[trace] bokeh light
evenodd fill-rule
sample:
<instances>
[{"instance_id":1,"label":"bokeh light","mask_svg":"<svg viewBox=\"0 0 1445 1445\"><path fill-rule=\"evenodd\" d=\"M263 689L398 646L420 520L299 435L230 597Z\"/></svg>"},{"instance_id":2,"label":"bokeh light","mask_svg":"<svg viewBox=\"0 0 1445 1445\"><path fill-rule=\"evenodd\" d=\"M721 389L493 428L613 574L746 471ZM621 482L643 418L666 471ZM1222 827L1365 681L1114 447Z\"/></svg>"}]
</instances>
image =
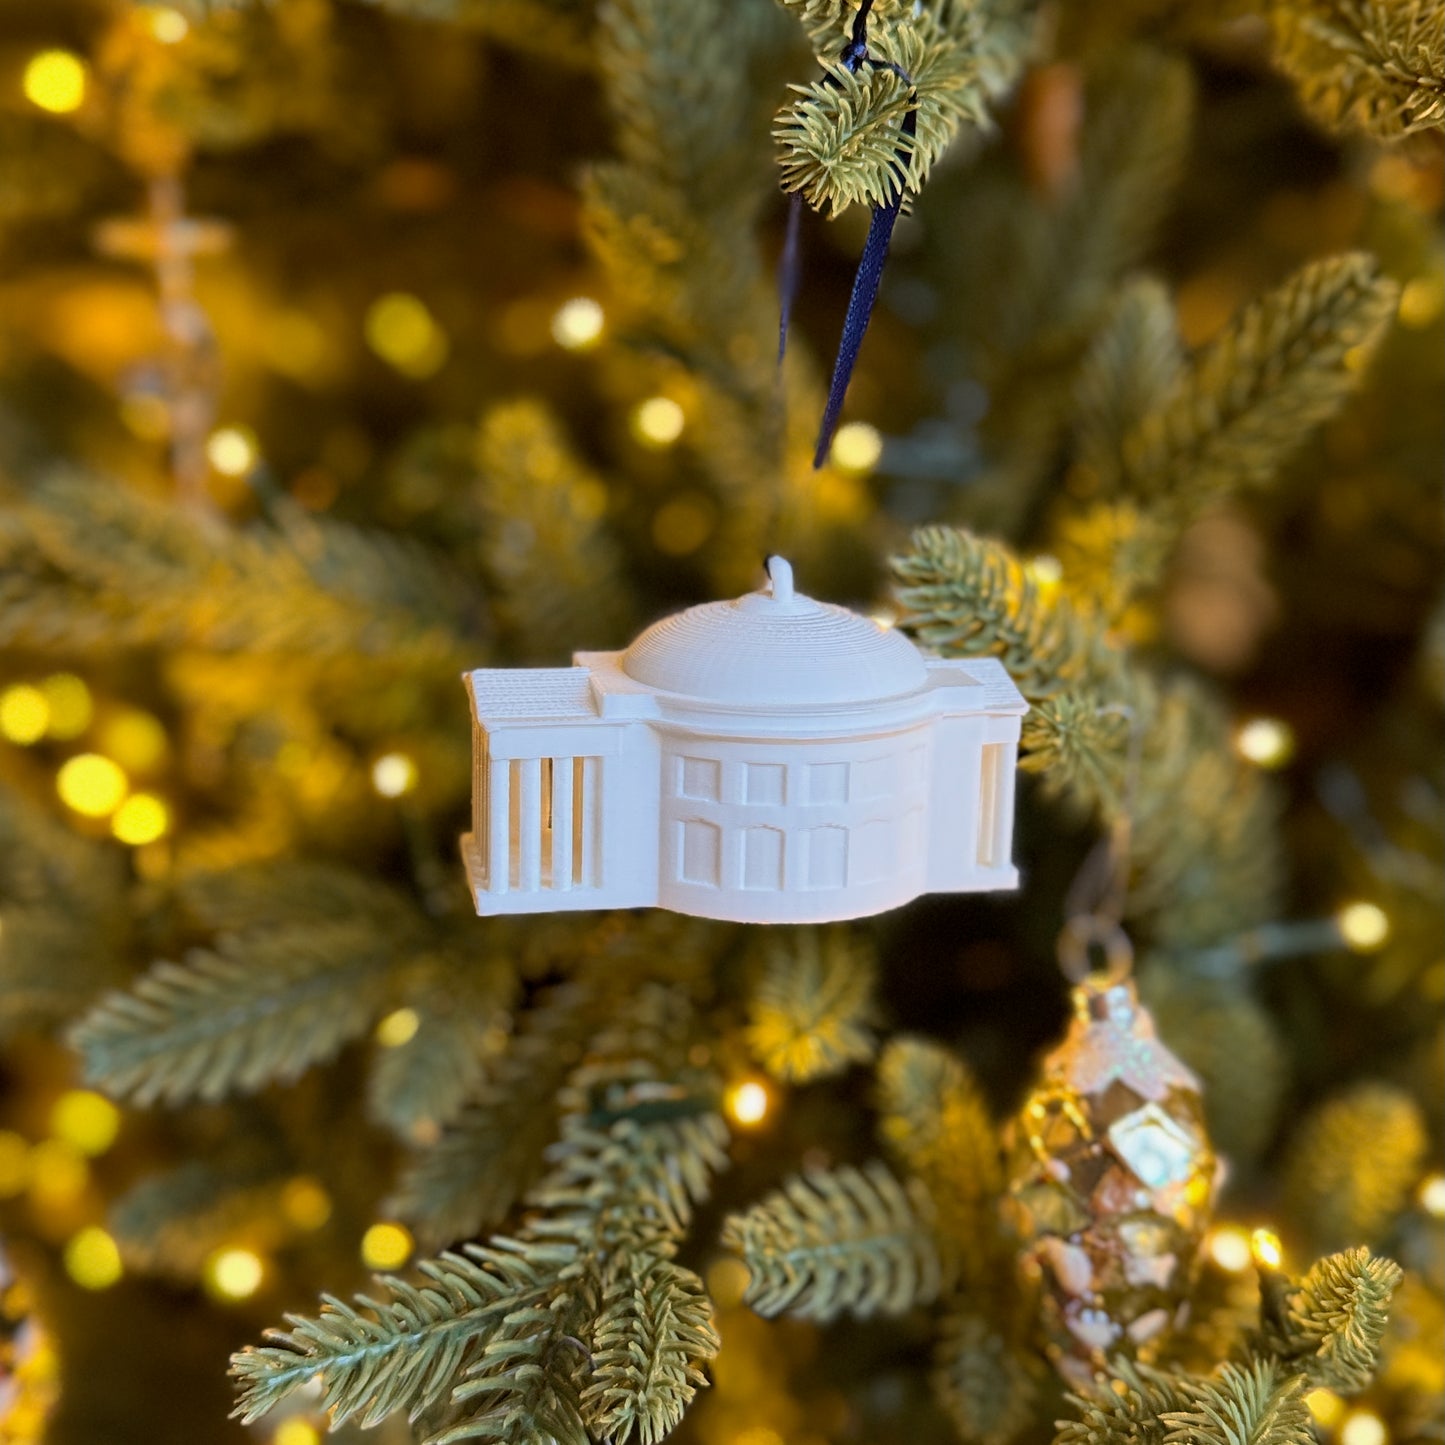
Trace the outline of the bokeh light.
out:
<instances>
[{"instance_id":1,"label":"bokeh light","mask_svg":"<svg viewBox=\"0 0 1445 1445\"><path fill-rule=\"evenodd\" d=\"M50 737L61 740L70 740L77 737L89 727L94 715L94 704L89 687L80 677L69 673L58 673L45 678L39 686L49 707L50 717L47 732Z\"/></svg>"},{"instance_id":2,"label":"bokeh light","mask_svg":"<svg viewBox=\"0 0 1445 1445\"><path fill-rule=\"evenodd\" d=\"M87 73L84 62L73 53L60 49L50 49L33 56L26 65L23 73L22 88L26 98L39 108L57 114L73 112L81 106L85 97Z\"/></svg>"},{"instance_id":3,"label":"bokeh light","mask_svg":"<svg viewBox=\"0 0 1445 1445\"><path fill-rule=\"evenodd\" d=\"M84 753L69 759L60 769L57 776L57 789L62 801L76 812L88 817L105 817L112 813L124 799L128 785L125 773L113 760L94 753Z\"/></svg>"},{"instance_id":4,"label":"bokeh light","mask_svg":"<svg viewBox=\"0 0 1445 1445\"><path fill-rule=\"evenodd\" d=\"M22 1136L9 1130L0 1130L0 1199L12 1198L23 1192L29 1184L31 1175L30 1145Z\"/></svg>"},{"instance_id":5,"label":"bokeh light","mask_svg":"<svg viewBox=\"0 0 1445 1445\"><path fill-rule=\"evenodd\" d=\"M727 1091L724 1101L725 1112L737 1124L743 1127L755 1127L765 1120L771 1108L771 1096L767 1087L761 1080L749 1079L738 1083Z\"/></svg>"},{"instance_id":6,"label":"bokeh light","mask_svg":"<svg viewBox=\"0 0 1445 1445\"><path fill-rule=\"evenodd\" d=\"M723 1309L735 1308L742 1303L751 1278L749 1268L742 1260L732 1256L724 1256L709 1264L706 1273L706 1284L708 1292L719 1307Z\"/></svg>"},{"instance_id":7,"label":"bokeh light","mask_svg":"<svg viewBox=\"0 0 1445 1445\"><path fill-rule=\"evenodd\" d=\"M100 731L100 742L107 754L133 773L145 773L158 766L165 758L169 745L164 726L152 714L136 708L125 708L115 713L105 721Z\"/></svg>"},{"instance_id":8,"label":"bokeh light","mask_svg":"<svg viewBox=\"0 0 1445 1445\"><path fill-rule=\"evenodd\" d=\"M121 1124L121 1112L112 1102L96 1092L88 1090L71 1090L61 1095L52 1108L50 1115L50 1128L53 1135L86 1156L95 1157L106 1152L114 1142Z\"/></svg>"},{"instance_id":9,"label":"bokeh light","mask_svg":"<svg viewBox=\"0 0 1445 1445\"><path fill-rule=\"evenodd\" d=\"M111 820L112 833L119 841L134 846L142 846L157 840L165 835L170 825L169 809L163 800L151 793L140 792L132 795L118 808Z\"/></svg>"},{"instance_id":10,"label":"bokeh light","mask_svg":"<svg viewBox=\"0 0 1445 1445\"><path fill-rule=\"evenodd\" d=\"M206 445L207 459L214 470L223 476L240 477L247 475L255 466L259 454L256 436L248 427L228 426L216 430L209 435Z\"/></svg>"},{"instance_id":11,"label":"bokeh light","mask_svg":"<svg viewBox=\"0 0 1445 1445\"><path fill-rule=\"evenodd\" d=\"M1287 764L1294 755L1295 741L1293 732L1287 723L1275 718L1261 717L1248 720L1239 728L1235 736L1235 745L1240 756L1262 768L1276 769Z\"/></svg>"},{"instance_id":12,"label":"bokeh light","mask_svg":"<svg viewBox=\"0 0 1445 1445\"><path fill-rule=\"evenodd\" d=\"M375 354L402 373L414 379L423 379L436 373L446 361L450 349L446 335L424 303L410 293L394 292L379 297L368 309L363 323L367 343Z\"/></svg>"},{"instance_id":13,"label":"bokeh light","mask_svg":"<svg viewBox=\"0 0 1445 1445\"><path fill-rule=\"evenodd\" d=\"M1349 949L1358 953L1368 953L1380 948L1388 939L1390 928L1388 916L1378 905L1367 901L1356 901L1342 907L1336 916L1336 923L1342 939Z\"/></svg>"},{"instance_id":14,"label":"bokeh light","mask_svg":"<svg viewBox=\"0 0 1445 1445\"><path fill-rule=\"evenodd\" d=\"M317 1428L305 1420L295 1418L282 1422L271 1437L272 1445L319 1445L322 1438Z\"/></svg>"},{"instance_id":15,"label":"bokeh light","mask_svg":"<svg viewBox=\"0 0 1445 1445\"><path fill-rule=\"evenodd\" d=\"M685 413L677 402L665 396L654 396L643 401L633 410L630 421L630 429L634 438L645 446L657 449L668 447L680 438L685 427Z\"/></svg>"},{"instance_id":16,"label":"bokeh light","mask_svg":"<svg viewBox=\"0 0 1445 1445\"><path fill-rule=\"evenodd\" d=\"M243 1301L255 1294L264 1279L265 1269L261 1258L252 1251L241 1247L228 1247L214 1252L207 1259L202 1272L203 1283L209 1294L222 1302Z\"/></svg>"},{"instance_id":17,"label":"bokeh light","mask_svg":"<svg viewBox=\"0 0 1445 1445\"><path fill-rule=\"evenodd\" d=\"M1253 1258L1250 1236L1240 1227L1227 1225L1214 1228L1207 1237L1206 1246L1211 1259L1221 1269L1230 1273L1239 1273L1249 1268Z\"/></svg>"},{"instance_id":18,"label":"bokeh light","mask_svg":"<svg viewBox=\"0 0 1445 1445\"><path fill-rule=\"evenodd\" d=\"M1340 1421L1344 1414L1346 1406L1342 1398L1332 1390L1321 1387L1307 1393L1304 1398L1304 1402L1314 1420L1326 1430L1333 1429Z\"/></svg>"},{"instance_id":19,"label":"bokeh light","mask_svg":"<svg viewBox=\"0 0 1445 1445\"><path fill-rule=\"evenodd\" d=\"M363 1235L360 1252L362 1261L368 1268L379 1270L391 1270L403 1266L410 1256L414 1247L414 1241L409 1231L403 1226L394 1222L380 1222L371 1226Z\"/></svg>"},{"instance_id":20,"label":"bokeh light","mask_svg":"<svg viewBox=\"0 0 1445 1445\"><path fill-rule=\"evenodd\" d=\"M1437 1219L1445 1218L1445 1174L1436 1173L1426 1178L1421 1184L1419 1194L1419 1202L1425 1212Z\"/></svg>"},{"instance_id":21,"label":"bokeh light","mask_svg":"<svg viewBox=\"0 0 1445 1445\"><path fill-rule=\"evenodd\" d=\"M415 787L418 775L414 761L405 754L394 752L378 758L372 766L372 781L375 791L383 797L395 798L403 795Z\"/></svg>"},{"instance_id":22,"label":"bokeh light","mask_svg":"<svg viewBox=\"0 0 1445 1445\"><path fill-rule=\"evenodd\" d=\"M400 1008L386 1015L378 1024L375 1030L375 1040L384 1047L391 1048L399 1047L410 1041L417 1033L420 1023L419 1015L412 1008Z\"/></svg>"},{"instance_id":23,"label":"bokeh light","mask_svg":"<svg viewBox=\"0 0 1445 1445\"><path fill-rule=\"evenodd\" d=\"M119 1249L114 1239L103 1229L97 1226L90 1226L81 1230L67 1242L63 1254L64 1267L75 1283L86 1289L100 1291L115 1285L122 1278L123 1270Z\"/></svg>"},{"instance_id":24,"label":"bokeh light","mask_svg":"<svg viewBox=\"0 0 1445 1445\"><path fill-rule=\"evenodd\" d=\"M602 336L605 324L605 316L602 306L594 299L586 296L571 298L562 304L552 316L550 326L552 336L558 345L568 350L584 350L596 344Z\"/></svg>"},{"instance_id":25,"label":"bokeh light","mask_svg":"<svg viewBox=\"0 0 1445 1445\"><path fill-rule=\"evenodd\" d=\"M29 745L39 741L47 732L51 718L50 706L42 691L31 684L15 684L0 692L0 734L9 741L21 745Z\"/></svg>"},{"instance_id":26,"label":"bokeh light","mask_svg":"<svg viewBox=\"0 0 1445 1445\"><path fill-rule=\"evenodd\" d=\"M43 1211L62 1209L74 1204L87 1190L91 1178L86 1158L73 1145L64 1140L52 1138L37 1143L31 1151L29 1189L32 1200Z\"/></svg>"},{"instance_id":27,"label":"bokeh light","mask_svg":"<svg viewBox=\"0 0 1445 1445\"><path fill-rule=\"evenodd\" d=\"M1063 574L1062 564L1056 556L1042 552L1030 558L1027 564L1027 572L1030 579L1045 592L1058 586L1062 580Z\"/></svg>"},{"instance_id":28,"label":"bokeh light","mask_svg":"<svg viewBox=\"0 0 1445 1445\"><path fill-rule=\"evenodd\" d=\"M880 460L883 452L883 438L877 429L867 422L851 422L840 427L834 438L829 454L829 460L843 470L860 474L870 472Z\"/></svg>"},{"instance_id":29,"label":"bokeh light","mask_svg":"<svg viewBox=\"0 0 1445 1445\"><path fill-rule=\"evenodd\" d=\"M1374 1412L1362 1409L1354 1411L1347 1416L1340 1428L1339 1435L1340 1445L1385 1445L1389 1437L1384 1421Z\"/></svg>"},{"instance_id":30,"label":"bokeh light","mask_svg":"<svg viewBox=\"0 0 1445 1445\"><path fill-rule=\"evenodd\" d=\"M1428 327L1445 311L1445 277L1433 275L1413 278L1403 287L1398 305L1398 314L1401 324L1408 328L1421 329Z\"/></svg>"},{"instance_id":31,"label":"bokeh light","mask_svg":"<svg viewBox=\"0 0 1445 1445\"><path fill-rule=\"evenodd\" d=\"M308 1175L300 1175L288 1181L281 1192L280 1208L288 1222L298 1229L309 1232L323 1227L330 1219L333 1207L330 1195L319 1181Z\"/></svg>"},{"instance_id":32,"label":"bokeh light","mask_svg":"<svg viewBox=\"0 0 1445 1445\"><path fill-rule=\"evenodd\" d=\"M164 6L152 6L147 9L146 17L151 34L155 39L165 44L176 44L185 38L190 28L187 18L177 10Z\"/></svg>"},{"instance_id":33,"label":"bokeh light","mask_svg":"<svg viewBox=\"0 0 1445 1445\"><path fill-rule=\"evenodd\" d=\"M697 550L711 535L716 524L716 512L710 500L699 495L687 494L667 501L654 514L651 529L653 540L659 551L671 556L686 556Z\"/></svg>"}]
</instances>

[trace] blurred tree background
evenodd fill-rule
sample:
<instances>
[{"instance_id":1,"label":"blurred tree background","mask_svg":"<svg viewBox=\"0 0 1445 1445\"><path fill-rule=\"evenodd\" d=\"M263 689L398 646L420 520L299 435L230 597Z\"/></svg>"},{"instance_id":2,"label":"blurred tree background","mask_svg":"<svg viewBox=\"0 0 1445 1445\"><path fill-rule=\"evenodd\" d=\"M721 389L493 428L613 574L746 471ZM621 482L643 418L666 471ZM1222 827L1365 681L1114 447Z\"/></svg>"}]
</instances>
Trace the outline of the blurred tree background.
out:
<instances>
[{"instance_id":1,"label":"blurred tree background","mask_svg":"<svg viewBox=\"0 0 1445 1445\"><path fill-rule=\"evenodd\" d=\"M1445 6L1423 0L877 0L869 45L903 70L838 65L855 5L829 0L54 0L0 4L0 1440L71 1445L318 1441L334 1408L337 1439L695 1440L710 1445L1059 1440L1068 1445L1407 1445L1445 1434L1445 971L1441 456L1445 456ZM462 668L565 663L574 647L619 647L655 615L754 586L764 550L787 552L806 591L877 613L942 651L1002 657L1028 699L1014 897L937 898L846 928L741 929L659 914L475 919L455 851L472 779ZM1004 1215L1003 1134L1068 1013L1053 948L1085 855L1127 810L1135 832L1128 923L1160 1037L1196 1070L1227 1177L1182 1325L1148 1363L1113 1357L1089 1388L1056 1376ZM823 388L869 213L902 178L911 195L828 465L811 468ZM804 195L802 288L784 367L776 364L783 188ZM293 1311L292 1340L227 1358Z\"/></svg>"}]
</instances>

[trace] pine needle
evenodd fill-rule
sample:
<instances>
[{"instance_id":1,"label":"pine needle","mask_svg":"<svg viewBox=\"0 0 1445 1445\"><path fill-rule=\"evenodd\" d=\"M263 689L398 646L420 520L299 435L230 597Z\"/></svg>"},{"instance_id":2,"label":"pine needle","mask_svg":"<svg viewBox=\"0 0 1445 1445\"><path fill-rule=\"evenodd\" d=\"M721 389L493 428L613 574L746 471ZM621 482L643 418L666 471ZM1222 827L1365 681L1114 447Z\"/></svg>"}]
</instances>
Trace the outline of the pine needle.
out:
<instances>
[{"instance_id":1,"label":"pine needle","mask_svg":"<svg viewBox=\"0 0 1445 1445\"><path fill-rule=\"evenodd\" d=\"M581 1410L593 1435L623 1445L635 1435L641 1445L658 1445L679 1422L697 1390L707 1382L701 1364L715 1356L720 1345L712 1321L712 1308L698 1276L665 1258L643 1253L618 1257L608 1270L601 1288L600 1313L592 1329L592 1378L581 1395Z\"/></svg>"},{"instance_id":2,"label":"pine needle","mask_svg":"<svg viewBox=\"0 0 1445 1445\"><path fill-rule=\"evenodd\" d=\"M87 1081L140 1104L218 1099L232 1092L252 1092L271 1082L293 1080L314 1064L333 1056L345 1043L366 1031L384 1003L391 946L361 921L279 930L267 936L224 938L215 950L190 952L184 965L160 961L126 993L111 993L72 1029L69 1041L83 1056Z\"/></svg>"},{"instance_id":3,"label":"pine needle","mask_svg":"<svg viewBox=\"0 0 1445 1445\"><path fill-rule=\"evenodd\" d=\"M1351 1394L1364 1389L1375 1375L1392 1297L1403 1275L1393 1260L1372 1256L1365 1247L1356 1247L1317 1261L1303 1279L1289 1309L1290 1333L1285 1349L1294 1358L1302 1357L1311 1383Z\"/></svg>"},{"instance_id":4,"label":"pine needle","mask_svg":"<svg viewBox=\"0 0 1445 1445\"><path fill-rule=\"evenodd\" d=\"M1429 1146L1428 1130L1418 1103L1408 1092L1391 1085L1374 1081L1361 1083L1326 1100L1304 1119L1283 1162L1284 1197L1292 1214L1315 1248L1328 1250L1380 1239L1407 1204Z\"/></svg>"},{"instance_id":5,"label":"pine needle","mask_svg":"<svg viewBox=\"0 0 1445 1445\"><path fill-rule=\"evenodd\" d=\"M1011 1344L984 1318L970 1314L950 1314L940 1330L932 1379L937 1396L953 1422L960 1438L981 1445L1005 1445L1034 1421L1038 1385L1026 1363L1027 1354Z\"/></svg>"},{"instance_id":6,"label":"pine needle","mask_svg":"<svg viewBox=\"0 0 1445 1445\"><path fill-rule=\"evenodd\" d=\"M1386 141L1445 125L1445 11L1433 0L1297 0L1291 4L1271 7L1276 62L1295 82L1305 106L1321 125L1336 131L1359 131Z\"/></svg>"},{"instance_id":7,"label":"pine needle","mask_svg":"<svg viewBox=\"0 0 1445 1445\"><path fill-rule=\"evenodd\" d=\"M268 1345L247 1348L233 1358L231 1373L241 1384L235 1415L250 1423L313 1379L322 1381L321 1407L331 1411L337 1425L356 1415L361 1426L372 1426L394 1410L406 1409L412 1418L445 1394L473 1351L482 1330L545 1296L551 1286L548 1252L499 1239L490 1247L471 1245L418 1266L427 1283L417 1286L389 1277L382 1280L388 1294L378 1300L360 1296L357 1308L327 1296L321 1315L313 1319L287 1315L290 1330L267 1331Z\"/></svg>"},{"instance_id":8,"label":"pine needle","mask_svg":"<svg viewBox=\"0 0 1445 1445\"><path fill-rule=\"evenodd\" d=\"M574 983L550 991L524 1013L508 1048L491 1062L476 1097L444 1131L437 1143L420 1154L405 1172L387 1208L415 1225L419 1238L429 1245L445 1244L497 1226L540 1174L544 1150L555 1134L560 1112L556 1096L569 1071L569 1052L578 1048L594 1019L595 1000L591 990Z\"/></svg>"},{"instance_id":9,"label":"pine needle","mask_svg":"<svg viewBox=\"0 0 1445 1445\"><path fill-rule=\"evenodd\" d=\"M981 1092L963 1062L939 1044L919 1038L897 1037L890 1041L878 1064L880 1131L906 1170L923 1184L934 1204L940 1233L947 1236L976 1279L997 1246L997 1204L1003 1182L1000 1143Z\"/></svg>"},{"instance_id":10,"label":"pine needle","mask_svg":"<svg viewBox=\"0 0 1445 1445\"><path fill-rule=\"evenodd\" d=\"M805 1082L834 1075L872 1057L876 964L870 941L847 928L774 930L760 945L760 963L749 1001L748 1045L767 1071L784 1082Z\"/></svg>"},{"instance_id":11,"label":"pine needle","mask_svg":"<svg viewBox=\"0 0 1445 1445\"><path fill-rule=\"evenodd\" d=\"M1124 487L1189 521L1228 492L1267 482L1310 431L1334 413L1345 395L1357 385L1368 356L1381 339L1394 313L1398 287L1380 278L1375 260L1361 252L1309 264L1284 284L1250 306L1197 359L1166 402L1146 416L1124 440Z\"/></svg>"},{"instance_id":12,"label":"pine needle","mask_svg":"<svg viewBox=\"0 0 1445 1445\"><path fill-rule=\"evenodd\" d=\"M1283 1375L1274 1363L1258 1360L1244 1367L1226 1363L1217 1379L1198 1386L1191 1408L1166 1412L1161 1418L1166 1426L1165 1445L1308 1445L1314 1438L1299 1375Z\"/></svg>"},{"instance_id":13,"label":"pine needle","mask_svg":"<svg viewBox=\"0 0 1445 1445\"><path fill-rule=\"evenodd\" d=\"M932 1206L921 1186L903 1186L877 1161L861 1170L850 1166L799 1175L744 1213L731 1215L724 1226L723 1244L741 1254L751 1273L746 1302L764 1317L784 1313L824 1323L846 1312L863 1318L878 1312L895 1314L936 1299L949 1274L932 1231Z\"/></svg>"}]
</instances>

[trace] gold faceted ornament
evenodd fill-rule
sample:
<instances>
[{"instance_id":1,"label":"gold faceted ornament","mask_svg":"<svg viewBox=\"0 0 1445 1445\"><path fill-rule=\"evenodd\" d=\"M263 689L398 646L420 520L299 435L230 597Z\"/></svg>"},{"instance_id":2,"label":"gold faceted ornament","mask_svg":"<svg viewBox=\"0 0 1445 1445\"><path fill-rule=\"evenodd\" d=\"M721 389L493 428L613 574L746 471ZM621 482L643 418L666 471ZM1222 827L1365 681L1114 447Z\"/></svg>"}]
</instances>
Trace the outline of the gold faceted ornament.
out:
<instances>
[{"instance_id":1,"label":"gold faceted ornament","mask_svg":"<svg viewBox=\"0 0 1445 1445\"><path fill-rule=\"evenodd\" d=\"M1074 1387L1088 1387L1109 1357L1121 1354L1147 1361L1186 1315L1202 1239L1210 1219L1220 1168L1206 1133L1200 1081L1155 1035L1154 1022L1126 975L1117 970L1084 978L1072 991L1073 1013L1067 1036L1044 1060L1041 1079L1008 1131L1009 1184L1004 1207L1021 1244L1020 1268L1026 1287L1038 1294L1047 1353L1065 1379Z\"/></svg>"}]
</instances>

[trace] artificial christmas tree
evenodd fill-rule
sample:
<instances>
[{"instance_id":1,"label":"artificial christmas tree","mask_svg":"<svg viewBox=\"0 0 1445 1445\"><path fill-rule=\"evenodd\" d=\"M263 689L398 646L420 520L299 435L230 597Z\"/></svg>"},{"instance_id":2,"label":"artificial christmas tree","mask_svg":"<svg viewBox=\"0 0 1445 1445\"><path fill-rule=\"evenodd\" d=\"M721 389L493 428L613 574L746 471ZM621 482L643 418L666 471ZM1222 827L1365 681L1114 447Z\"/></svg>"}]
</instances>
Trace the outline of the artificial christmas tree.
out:
<instances>
[{"instance_id":1,"label":"artificial christmas tree","mask_svg":"<svg viewBox=\"0 0 1445 1445\"><path fill-rule=\"evenodd\" d=\"M1441 646L1442 6L1420 0L874 1L857 64L852 0L65 0L0 6L0 216L8 266L0 363L0 1237L59 1381L10 1431L54 1444L469 1439L815 1445L856 1440L1293 1445L1314 1428L1336 1445L1426 1441L1440 1433L1442 1278ZM477 918L455 855L474 779L462 669L564 668L575 647L621 648L653 619L752 588L765 555L790 557L809 592L896 627L948 669L998 663L1024 699L1013 894L924 898L863 922L755 927L651 910ZM1059 1315L1127 1220L1116 1212L1020 1240L1002 1137L1068 1012L1053 953L1097 839L1133 832L1109 916L1137 948L1139 1004L1200 1090L1208 1137L1229 1166L1213 1222L1174 1222L1200 1259L1169 1279L1174 1330L1049 1369ZM823 467L813 468L825 385L867 230L887 225L890 255ZM1140 1285L1105 1310L1124 1329L1161 1305ZM1039 1298L1019 1253L1063 1264ZM1203 1129L1177 1158L1204 1178ZM1153 1101L1172 1140L1184 1102Z\"/></svg>"}]
</instances>

